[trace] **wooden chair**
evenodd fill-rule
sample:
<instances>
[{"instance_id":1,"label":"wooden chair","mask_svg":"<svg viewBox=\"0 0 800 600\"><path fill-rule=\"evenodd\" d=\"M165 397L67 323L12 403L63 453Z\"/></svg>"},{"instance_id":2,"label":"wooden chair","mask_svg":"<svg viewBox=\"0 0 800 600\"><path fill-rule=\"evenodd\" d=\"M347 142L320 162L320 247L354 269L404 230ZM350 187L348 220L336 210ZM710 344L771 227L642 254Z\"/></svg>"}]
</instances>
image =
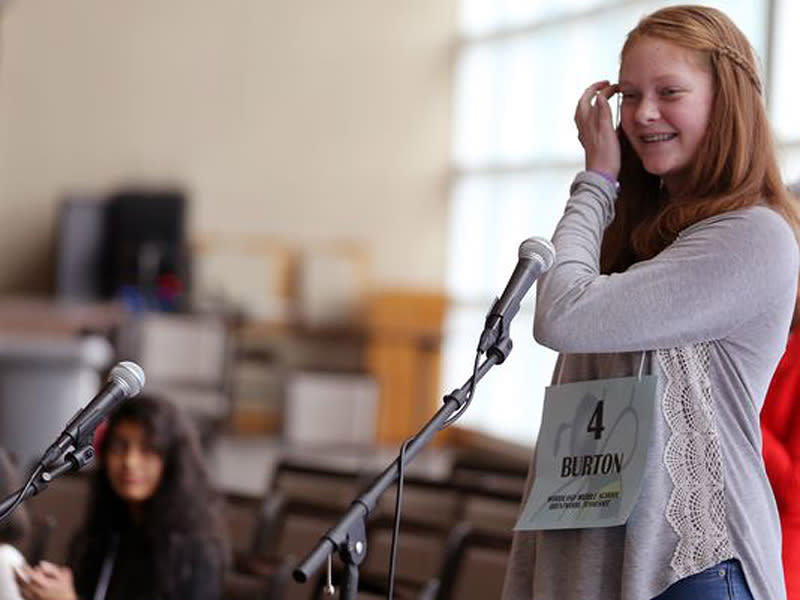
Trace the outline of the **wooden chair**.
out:
<instances>
[{"instance_id":1,"label":"wooden chair","mask_svg":"<svg viewBox=\"0 0 800 600\"><path fill-rule=\"evenodd\" d=\"M473 526L477 530L509 535L517 521L520 509L521 501L515 494L509 494L501 492L491 492L480 489L468 489L464 495L461 508L460 520Z\"/></svg>"},{"instance_id":2,"label":"wooden chair","mask_svg":"<svg viewBox=\"0 0 800 600\"><path fill-rule=\"evenodd\" d=\"M290 560L281 558L269 559L254 557L240 557L235 560L233 566L225 575L223 587L223 600L283 600L286 596L291 574L292 564Z\"/></svg>"},{"instance_id":3,"label":"wooden chair","mask_svg":"<svg viewBox=\"0 0 800 600\"><path fill-rule=\"evenodd\" d=\"M457 523L460 519L464 494L463 489L448 482L419 477L412 477L406 476L404 480L401 512L404 519L421 526L426 525L438 529L448 529ZM393 484L382 496L378 504L376 516L385 517L394 516L396 499L396 485Z\"/></svg>"},{"instance_id":4,"label":"wooden chair","mask_svg":"<svg viewBox=\"0 0 800 600\"><path fill-rule=\"evenodd\" d=\"M449 480L451 484L466 487L475 490L484 490L488 492L504 494L521 500L523 495L527 477L527 468L517 464L506 465L494 464L486 464L475 462L470 457L461 457L456 459L452 466Z\"/></svg>"},{"instance_id":5,"label":"wooden chair","mask_svg":"<svg viewBox=\"0 0 800 600\"><path fill-rule=\"evenodd\" d=\"M490 598L499 598L502 592L507 562L511 547L511 535L478 530L468 523L461 523L452 530L448 543L447 554L440 573L423 591L418 600L484 600Z\"/></svg>"},{"instance_id":6,"label":"wooden chair","mask_svg":"<svg viewBox=\"0 0 800 600\"><path fill-rule=\"evenodd\" d=\"M37 529L35 541L29 549L27 558L29 562L35 563L43 559L58 564L66 564L70 545L74 536L84 523L90 494L91 476L84 473L65 476L54 481L43 492L26 500L26 507Z\"/></svg>"},{"instance_id":7,"label":"wooden chair","mask_svg":"<svg viewBox=\"0 0 800 600\"><path fill-rule=\"evenodd\" d=\"M281 495L288 502L296 502L311 506L318 506L324 510L341 511L346 510L357 495L362 483L362 474L355 470L328 468L291 460L283 460L278 462L273 473L270 493Z\"/></svg>"},{"instance_id":8,"label":"wooden chair","mask_svg":"<svg viewBox=\"0 0 800 600\"><path fill-rule=\"evenodd\" d=\"M273 516L274 523L263 522L262 526L270 529L269 535L261 535L262 538L269 538L269 542L258 546L254 555L257 560L285 560L291 567L290 571L316 546L323 534L335 524L340 515L339 511L294 500L283 502ZM319 578L324 574L320 572L311 581L301 584L287 577L283 598L287 600L309 600L313 597ZM336 569L340 568L341 564L336 558Z\"/></svg>"},{"instance_id":9,"label":"wooden chair","mask_svg":"<svg viewBox=\"0 0 800 600\"><path fill-rule=\"evenodd\" d=\"M397 554L394 587L394 596L396 600L415 600L429 581L437 577L442 570L449 533L446 529L432 527L426 524L412 523L414 522L402 521ZM359 579L358 600L370 600L387 598L389 561L393 523L390 519L382 517L367 523L367 555L359 570ZM333 562L333 584L340 595L344 568L337 556ZM329 597L322 592L327 577L324 571L316 580L313 600L324 600Z\"/></svg>"},{"instance_id":10,"label":"wooden chair","mask_svg":"<svg viewBox=\"0 0 800 600\"><path fill-rule=\"evenodd\" d=\"M226 493L224 497L224 507L223 512L232 552L235 556L252 554L255 548L258 528L260 524L262 509L264 502L263 498L240 494Z\"/></svg>"}]
</instances>

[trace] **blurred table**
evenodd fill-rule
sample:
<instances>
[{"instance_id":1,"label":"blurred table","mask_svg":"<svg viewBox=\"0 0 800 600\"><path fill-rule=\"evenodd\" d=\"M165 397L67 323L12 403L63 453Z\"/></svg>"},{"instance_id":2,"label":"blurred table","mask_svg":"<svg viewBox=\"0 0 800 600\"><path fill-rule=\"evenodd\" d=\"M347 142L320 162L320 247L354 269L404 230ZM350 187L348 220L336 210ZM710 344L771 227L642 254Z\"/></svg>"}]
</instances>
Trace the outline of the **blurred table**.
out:
<instances>
[{"instance_id":1,"label":"blurred table","mask_svg":"<svg viewBox=\"0 0 800 600\"><path fill-rule=\"evenodd\" d=\"M43 335L70 337L79 335L94 334L109 337L124 320L128 313L119 302L78 303L61 301L50 297L0 296L0 333Z\"/></svg>"},{"instance_id":2,"label":"blurred table","mask_svg":"<svg viewBox=\"0 0 800 600\"><path fill-rule=\"evenodd\" d=\"M81 406L95 394L100 384L100 374L109 367L114 355L110 336L127 315L120 305L108 303L88 304L69 304L42 297L0 297L0 440L26 470Z\"/></svg>"}]
</instances>

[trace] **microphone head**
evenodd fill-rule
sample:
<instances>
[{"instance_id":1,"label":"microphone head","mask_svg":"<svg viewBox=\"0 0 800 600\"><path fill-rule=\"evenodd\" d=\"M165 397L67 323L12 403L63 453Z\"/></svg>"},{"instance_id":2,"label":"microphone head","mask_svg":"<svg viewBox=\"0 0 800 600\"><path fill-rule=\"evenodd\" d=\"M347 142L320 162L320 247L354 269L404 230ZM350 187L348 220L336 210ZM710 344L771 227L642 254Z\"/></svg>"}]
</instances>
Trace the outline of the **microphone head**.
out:
<instances>
[{"instance_id":1,"label":"microphone head","mask_svg":"<svg viewBox=\"0 0 800 600\"><path fill-rule=\"evenodd\" d=\"M519 259L537 260L542 266L543 272L548 270L553 264L555 260L555 249L553 245L549 240L539 237L532 237L523 241L519 248Z\"/></svg>"},{"instance_id":2,"label":"microphone head","mask_svg":"<svg viewBox=\"0 0 800 600\"><path fill-rule=\"evenodd\" d=\"M129 398L136 396L141 392L145 384L145 375L143 370L137 363L130 361L124 361L118 363L112 368L108 377L108 381L115 380L126 388L126 397Z\"/></svg>"}]
</instances>

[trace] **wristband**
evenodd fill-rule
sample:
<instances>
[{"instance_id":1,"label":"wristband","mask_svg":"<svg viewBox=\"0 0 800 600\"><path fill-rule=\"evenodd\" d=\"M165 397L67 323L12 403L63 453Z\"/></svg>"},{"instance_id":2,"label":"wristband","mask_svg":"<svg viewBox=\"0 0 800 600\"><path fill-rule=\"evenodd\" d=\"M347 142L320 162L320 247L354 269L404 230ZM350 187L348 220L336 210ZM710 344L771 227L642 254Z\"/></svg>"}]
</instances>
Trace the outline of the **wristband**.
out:
<instances>
[{"instance_id":1,"label":"wristband","mask_svg":"<svg viewBox=\"0 0 800 600\"><path fill-rule=\"evenodd\" d=\"M601 176L612 184L617 185L618 183L617 179L612 175L608 172L592 168L588 168L587 171L594 173Z\"/></svg>"}]
</instances>

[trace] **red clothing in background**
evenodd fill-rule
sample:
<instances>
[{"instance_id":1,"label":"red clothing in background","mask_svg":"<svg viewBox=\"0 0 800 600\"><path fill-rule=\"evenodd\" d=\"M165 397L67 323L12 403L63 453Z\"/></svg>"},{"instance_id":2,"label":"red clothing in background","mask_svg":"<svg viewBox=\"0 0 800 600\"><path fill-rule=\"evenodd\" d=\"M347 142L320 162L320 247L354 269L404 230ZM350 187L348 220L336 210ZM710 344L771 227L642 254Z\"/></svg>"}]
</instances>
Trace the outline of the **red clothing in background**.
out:
<instances>
[{"instance_id":1,"label":"red clothing in background","mask_svg":"<svg viewBox=\"0 0 800 600\"><path fill-rule=\"evenodd\" d=\"M786 351L777 368L770 385L761 414L761 423L763 438L763 452L766 468L779 507L783 539L783 558L788 600L800 600L800 326L791 333Z\"/></svg>"}]
</instances>

